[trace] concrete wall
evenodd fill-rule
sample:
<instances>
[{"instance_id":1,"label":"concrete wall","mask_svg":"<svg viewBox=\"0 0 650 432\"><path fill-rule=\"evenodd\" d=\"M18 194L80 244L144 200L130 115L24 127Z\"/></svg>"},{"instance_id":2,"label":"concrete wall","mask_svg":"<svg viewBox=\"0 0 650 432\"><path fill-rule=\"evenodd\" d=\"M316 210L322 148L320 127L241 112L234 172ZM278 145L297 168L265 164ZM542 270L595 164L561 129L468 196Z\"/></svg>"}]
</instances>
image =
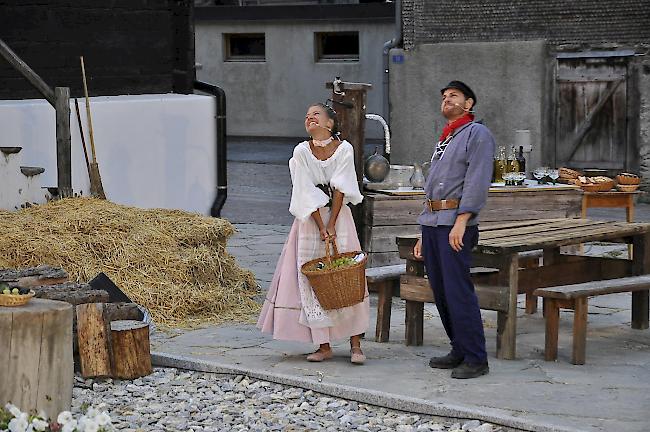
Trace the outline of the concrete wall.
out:
<instances>
[{"instance_id":1,"label":"concrete wall","mask_svg":"<svg viewBox=\"0 0 650 432\"><path fill-rule=\"evenodd\" d=\"M528 168L541 164L541 136L544 119L543 102L545 89L547 53L545 41L474 43L447 43L418 45L413 51L391 50L391 60L397 53L404 56L403 63L390 62L390 87L392 143L391 164L409 164L429 160L438 137L445 123L440 113L440 89L454 78L467 83L477 95L476 117L483 120L495 136L498 146L504 145L508 150L515 142L515 130L528 129L531 135L532 151L528 158Z\"/></svg>"},{"instance_id":2,"label":"concrete wall","mask_svg":"<svg viewBox=\"0 0 650 432\"><path fill-rule=\"evenodd\" d=\"M332 95L325 87L325 82L330 82L338 75L345 81L371 83L373 87L368 96L367 112L382 114L382 44L394 36L394 24L385 22L337 22L333 21L313 22L244 22L198 21L196 25L196 61L203 66L197 71L197 79L215 83L223 88L227 95L228 135L242 136L301 137L306 135L303 124L303 120L308 104L317 101L323 102ZM360 57L358 62L315 62L314 32L326 31L359 31ZM266 60L262 62L224 62L224 33L266 33ZM383 133L377 122L368 122L366 138L381 138Z\"/></svg>"},{"instance_id":3,"label":"concrete wall","mask_svg":"<svg viewBox=\"0 0 650 432\"><path fill-rule=\"evenodd\" d=\"M159 95L117 96L91 98L92 118L97 156L104 188L107 198L116 203L145 208L172 208L208 214L216 193L215 105L214 98L200 95ZM0 102L0 146L18 146L23 148L20 154L22 165L45 167L46 171L38 177L42 186L57 186L55 124L54 110L44 99ZM72 179L74 192L89 196L89 181L73 103L71 103ZM80 101L82 122L86 136L86 144L90 145L83 101ZM0 188L4 192L15 185L3 183L0 178Z\"/></svg>"}]
</instances>

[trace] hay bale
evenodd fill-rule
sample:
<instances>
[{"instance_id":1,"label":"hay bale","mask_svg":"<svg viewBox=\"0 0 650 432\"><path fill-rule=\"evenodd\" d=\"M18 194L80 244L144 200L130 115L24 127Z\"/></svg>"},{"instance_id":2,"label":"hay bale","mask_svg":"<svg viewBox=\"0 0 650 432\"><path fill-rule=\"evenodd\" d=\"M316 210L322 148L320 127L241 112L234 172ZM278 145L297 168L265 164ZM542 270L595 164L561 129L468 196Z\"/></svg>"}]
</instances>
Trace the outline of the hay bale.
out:
<instances>
[{"instance_id":1,"label":"hay bale","mask_svg":"<svg viewBox=\"0 0 650 432\"><path fill-rule=\"evenodd\" d=\"M212 218L177 210L153 209L147 210L118 205L104 200L88 198L69 198L13 212L0 212L0 267L29 267L45 264L64 267L77 282L87 282L100 272L106 273L132 299L148 308L156 322L168 326L190 326L234 320L249 320L260 310L253 298L259 291L252 272L239 267L232 256L226 252L226 240L236 231L231 223L224 219Z\"/></svg>"}]
</instances>

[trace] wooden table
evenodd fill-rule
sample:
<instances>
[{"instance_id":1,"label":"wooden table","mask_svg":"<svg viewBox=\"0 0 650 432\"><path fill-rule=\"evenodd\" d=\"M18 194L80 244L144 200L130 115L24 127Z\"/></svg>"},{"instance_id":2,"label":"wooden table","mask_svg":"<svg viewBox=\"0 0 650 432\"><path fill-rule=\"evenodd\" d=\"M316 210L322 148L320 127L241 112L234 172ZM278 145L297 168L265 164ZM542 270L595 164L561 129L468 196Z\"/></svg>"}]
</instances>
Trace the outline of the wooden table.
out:
<instances>
[{"instance_id":1,"label":"wooden table","mask_svg":"<svg viewBox=\"0 0 650 432\"><path fill-rule=\"evenodd\" d=\"M416 195L392 195L366 191L362 207L362 225L359 233L363 250L369 253L368 267L374 267L401 263L395 240L397 236L404 235L419 234L420 227L416 220L423 208L424 193ZM526 187L496 187L490 189L486 206L481 212L480 222L489 222L527 220L531 219L579 217L583 193L580 188L565 185L549 186L535 186Z\"/></svg>"},{"instance_id":2,"label":"wooden table","mask_svg":"<svg viewBox=\"0 0 650 432\"><path fill-rule=\"evenodd\" d=\"M609 191L607 192L584 192L582 203L582 217L587 218L587 208L624 208L626 211L626 218L627 222L633 222L634 218L634 199L635 195L641 194L641 191L627 192Z\"/></svg>"},{"instance_id":3,"label":"wooden table","mask_svg":"<svg viewBox=\"0 0 650 432\"><path fill-rule=\"evenodd\" d=\"M581 213L583 218L587 218L587 212L588 208L624 208L626 211L626 218L627 222L634 222L634 199L635 195L641 194L641 191L626 192L614 191L609 191L607 192L585 192L583 196ZM632 258L632 252L633 248L630 244L628 250L628 256Z\"/></svg>"},{"instance_id":4,"label":"wooden table","mask_svg":"<svg viewBox=\"0 0 650 432\"><path fill-rule=\"evenodd\" d=\"M550 219L515 222L507 222L481 226L479 243L474 252L473 266L492 268L499 270L490 284L476 287L482 309L497 310L497 358L514 359L516 354L517 294L530 293L539 288L646 274L650 274L650 224L598 221L582 219ZM633 260L559 254L562 246L573 245L592 241L623 241L634 245L635 254ZM400 256L407 260L407 275L402 277L401 290L407 290L425 282L422 262L413 257L413 248L418 236L397 237ZM647 291L632 293L632 327L638 329L648 328L649 306ZM536 268L519 268L519 252L543 250L543 265ZM421 343L421 329L414 329L411 336L407 334L407 342ZM407 324L410 314L419 314L419 307L407 304Z\"/></svg>"}]
</instances>

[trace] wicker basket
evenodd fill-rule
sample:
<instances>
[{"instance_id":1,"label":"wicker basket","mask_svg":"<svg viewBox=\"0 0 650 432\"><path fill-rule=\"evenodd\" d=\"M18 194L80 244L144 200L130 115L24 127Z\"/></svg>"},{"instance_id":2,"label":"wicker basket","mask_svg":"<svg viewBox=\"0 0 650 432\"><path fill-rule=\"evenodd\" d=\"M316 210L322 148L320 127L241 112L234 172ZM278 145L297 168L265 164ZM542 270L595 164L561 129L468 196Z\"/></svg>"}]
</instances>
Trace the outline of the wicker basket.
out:
<instances>
[{"instance_id":1,"label":"wicker basket","mask_svg":"<svg viewBox=\"0 0 650 432\"><path fill-rule=\"evenodd\" d=\"M12 307L16 306L20 306L24 305L29 302L31 298L35 296L35 292L32 290L27 294L22 295L18 294L0 294L0 306Z\"/></svg>"},{"instance_id":2,"label":"wicker basket","mask_svg":"<svg viewBox=\"0 0 650 432\"><path fill-rule=\"evenodd\" d=\"M366 254L361 262L340 268L316 270L318 262L329 263L340 257L354 257L362 251L339 253L335 242L327 240L325 245L326 253L325 257L318 258L304 263L301 267L301 271L308 279L321 306L325 310L337 309L354 305L363 301L365 294L366 281L365 276ZM330 254L330 244L333 250L333 255Z\"/></svg>"},{"instance_id":3,"label":"wicker basket","mask_svg":"<svg viewBox=\"0 0 650 432\"><path fill-rule=\"evenodd\" d=\"M637 184L630 185L624 184L617 184L616 187L617 190L623 192L632 192L636 191L639 187L639 185Z\"/></svg>"},{"instance_id":4,"label":"wicker basket","mask_svg":"<svg viewBox=\"0 0 650 432\"><path fill-rule=\"evenodd\" d=\"M614 186L614 181L610 181L606 182L589 184L579 184L580 187L586 192L605 192L611 190Z\"/></svg>"},{"instance_id":5,"label":"wicker basket","mask_svg":"<svg viewBox=\"0 0 650 432\"><path fill-rule=\"evenodd\" d=\"M622 185L636 185L640 184L640 178L637 176L619 174L616 178L616 180L617 184Z\"/></svg>"}]
</instances>

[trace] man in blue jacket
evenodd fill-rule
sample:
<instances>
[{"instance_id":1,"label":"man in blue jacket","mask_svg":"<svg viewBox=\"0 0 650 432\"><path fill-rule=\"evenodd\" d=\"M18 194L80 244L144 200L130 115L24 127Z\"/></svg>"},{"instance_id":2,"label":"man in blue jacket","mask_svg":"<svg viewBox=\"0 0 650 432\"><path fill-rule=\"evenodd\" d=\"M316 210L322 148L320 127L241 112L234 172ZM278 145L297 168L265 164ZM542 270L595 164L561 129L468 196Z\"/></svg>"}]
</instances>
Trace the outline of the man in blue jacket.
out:
<instances>
[{"instance_id":1,"label":"man in blue jacket","mask_svg":"<svg viewBox=\"0 0 650 432\"><path fill-rule=\"evenodd\" d=\"M476 94L462 81L452 81L442 89L441 113L448 120L433 154L425 188L426 196L425 207L418 220L422 227L422 237L414 247L414 256L423 258L429 281L442 322L451 343L451 352L445 356L431 358L429 364L433 368L453 369L451 377L461 379L478 377L489 372L482 321L478 302L470 276L471 250L478 242L478 214L486 202L492 176L495 141L487 127L475 122L472 112L477 101Z\"/></svg>"}]
</instances>

